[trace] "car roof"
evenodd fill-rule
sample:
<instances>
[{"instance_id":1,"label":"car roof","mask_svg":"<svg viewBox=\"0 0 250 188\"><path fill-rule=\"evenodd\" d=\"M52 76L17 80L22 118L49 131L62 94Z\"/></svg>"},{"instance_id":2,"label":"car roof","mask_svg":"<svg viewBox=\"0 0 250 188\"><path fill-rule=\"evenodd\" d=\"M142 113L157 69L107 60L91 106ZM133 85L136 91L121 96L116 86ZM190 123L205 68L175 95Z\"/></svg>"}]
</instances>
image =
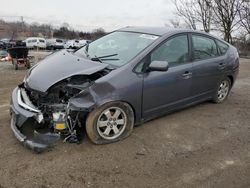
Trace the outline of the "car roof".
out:
<instances>
[{"instance_id":1,"label":"car roof","mask_svg":"<svg viewBox=\"0 0 250 188\"><path fill-rule=\"evenodd\" d=\"M152 27L134 26L129 26L117 30L115 31L133 32L138 33L142 33L154 35L160 36L167 35L175 34L180 33L189 33L187 32L193 33L205 35L213 38L223 42L229 45L231 45L230 44L223 40L219 38L218 37L205 32L196 30L188 29L173 28L167 27Z\"/></svg>"},{"instance_id":2,"label":"car roof","mask_svg":"<svg viewBox=\"0 0 250 188\"><path fill-rule=\"evenodd\" d=\"M131 32L142 33L156 35L161 36L169 34L181 33L186 32L190 32L200 34L206 35L220 40L222 40L208 33L200 31L189 29L172 28L166 27L149 27L133 26L129 26L116 30L117 31L122 31Z\"/></svg>"},{"instance_id":3,"label":"car roof","mask_svg":"<svg viewBox=\"0 0 250 188\"><path fill-rule=\"evenodd\" d=\"M169 27L146 27L130 26L116 30L119 31L135 32L149 34L155 35L162 36L166 34L170 34L178 32L193 32L193 30L187 29L167 28Z\"/></svg>"}]
</instances>

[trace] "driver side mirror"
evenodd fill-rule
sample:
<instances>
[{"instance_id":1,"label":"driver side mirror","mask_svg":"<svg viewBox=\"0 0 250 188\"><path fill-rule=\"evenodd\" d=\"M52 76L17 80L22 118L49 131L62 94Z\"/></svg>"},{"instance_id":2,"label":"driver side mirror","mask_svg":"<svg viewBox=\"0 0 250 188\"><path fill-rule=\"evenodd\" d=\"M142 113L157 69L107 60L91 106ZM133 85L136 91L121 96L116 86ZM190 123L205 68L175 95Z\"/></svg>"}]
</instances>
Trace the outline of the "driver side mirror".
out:
<instances>
[{"instance_id":1,"label":"driver side mirror","mask_svg":"<svg viewBox=\"0 0 250 188\"><path fill-rule=\"evenodd\" d=\"M168 62L166 61L152 61L148 68L148 71L167 71L169 67Z\"/></svg>"}]
</instances>

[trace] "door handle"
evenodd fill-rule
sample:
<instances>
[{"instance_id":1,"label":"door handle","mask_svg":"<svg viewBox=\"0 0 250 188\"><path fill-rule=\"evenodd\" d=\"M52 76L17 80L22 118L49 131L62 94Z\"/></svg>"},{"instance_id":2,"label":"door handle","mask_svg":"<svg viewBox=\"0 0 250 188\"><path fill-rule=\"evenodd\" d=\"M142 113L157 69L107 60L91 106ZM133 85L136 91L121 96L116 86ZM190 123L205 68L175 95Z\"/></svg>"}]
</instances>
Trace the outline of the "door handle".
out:
<instances>
[{"instance_id":1,"label":"door handle","mask_svg":"<svg viewBox=\"0 0 250 188\"><path fill-rule=\"evenodd\" d=\"M182 74L183 79L188 79L192 77L192 72L188 71L184 71L186 72Z\"/></svg>"}]
</instances>

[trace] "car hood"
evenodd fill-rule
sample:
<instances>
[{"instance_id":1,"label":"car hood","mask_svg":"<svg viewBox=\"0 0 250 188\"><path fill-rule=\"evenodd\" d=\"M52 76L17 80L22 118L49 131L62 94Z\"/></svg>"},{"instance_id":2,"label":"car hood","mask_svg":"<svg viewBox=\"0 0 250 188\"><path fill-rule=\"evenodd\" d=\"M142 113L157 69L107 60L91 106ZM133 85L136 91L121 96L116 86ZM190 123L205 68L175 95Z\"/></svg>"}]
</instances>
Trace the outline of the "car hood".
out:
<instances>
[{"instance_id":1,"label":"car hood","mask_svg":"<svg viewBox=\"0 0 250 188\"><path fill-rule=\"evenodd\" d=\"M82 58L71 53L65 50L62 50L47 57L41 61L29 71L25 79L25 86L34 90L42 92L46 92L51 86L60 81L75 75L90 75L106 68L108 65Z\"/></svg>"}]
</instances>

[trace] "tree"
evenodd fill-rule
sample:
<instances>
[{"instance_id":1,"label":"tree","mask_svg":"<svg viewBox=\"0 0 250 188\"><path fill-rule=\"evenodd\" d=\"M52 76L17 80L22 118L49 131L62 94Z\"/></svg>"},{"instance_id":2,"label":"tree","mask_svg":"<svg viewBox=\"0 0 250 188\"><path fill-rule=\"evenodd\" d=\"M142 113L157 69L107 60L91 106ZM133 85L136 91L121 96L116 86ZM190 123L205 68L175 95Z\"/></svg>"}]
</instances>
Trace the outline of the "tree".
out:
<instances>
[{"instance_id":1,"label":"tree","mask_svg":"<svg viewBox=\"0 0 250 188\"><path fill-rule=\"evenodd\" d=\"M171 19L170 21L171 25L175 28L180 28L180 20L178 19Z\"/></svg>"},{"instance_id":2,"label":"tree","mask_svg":"<svg viewBox=\"0 0 250 188\"><path fill-rule=\"evenodd\" d=\"M205 32L210 32L211 22L212 12L211 3L207 0L185 0L187 1L179 0L175 0L174 2L176 9L178 17L179 16L183 18L184 18L184 20L189 26L191 28L195 30L196 28L196 22L201 23Z\"/></svg>"},{"instance_id":3,"label":"tree","mask_svg":"<svg viewBox=\"0 0 250 188\"><path fill-rule=\"evenodd\" d=\"M176 14L184 19L185 23L188 24L189 27L195 30L196 30L196 14L195 9L193 5L195 1L196 0L188 0L184 1L178 0L174 0L174 2L176 10Z\"/></svg>"},{"instance_id":4,"label":"tree","mask_svg":"<svg viewBox=\"0 0 250 188\"><path fill-rule=\"evenodd\" d=\"M197 8L197 20L202 23L204 31L208 33L210 32L211 28L211 21L213 13L212 12L212 5L210 1L206 0L197 0L198 5Z\"/></svg>"},{"instance_id":5,"label":"tree","mask_svg":"<svg viewBox=\"0 0 250 188\"><path fill-rule=\"evenodd\" d=\"M239 12L240 18L240 23L241 25L248 34L250 34L250 1L244 1L241 8Z\"/></svg>"},{"instance_id":6,"label":"tree","mask_svg":"<svg viewBox=\"0 0 250 188\"><path fill-rule=\"evenodd\" d=\"M224 40L228 42L232 43L232 33L234 29L238 24L239 26L240 19L238 19L239 17L239 12L241 9L243 0L213 0L212 3L212 8L214 13L214 17L213 22L219 27L220 31L222 31L224 35ZM206 0L208 1L210 0Z\"/></svg>"},{"instance_id":7,"label":"tree","mask_svg":"<svg viewBox=\"0 0 250 188\"><path fill-rule=\"evenodd\" d=\"M92 39L95 40L105 35L106 35L106 33L104 29L103 28L100 28L93 30L92 35Z\"/></svg>"}]
</instances>

